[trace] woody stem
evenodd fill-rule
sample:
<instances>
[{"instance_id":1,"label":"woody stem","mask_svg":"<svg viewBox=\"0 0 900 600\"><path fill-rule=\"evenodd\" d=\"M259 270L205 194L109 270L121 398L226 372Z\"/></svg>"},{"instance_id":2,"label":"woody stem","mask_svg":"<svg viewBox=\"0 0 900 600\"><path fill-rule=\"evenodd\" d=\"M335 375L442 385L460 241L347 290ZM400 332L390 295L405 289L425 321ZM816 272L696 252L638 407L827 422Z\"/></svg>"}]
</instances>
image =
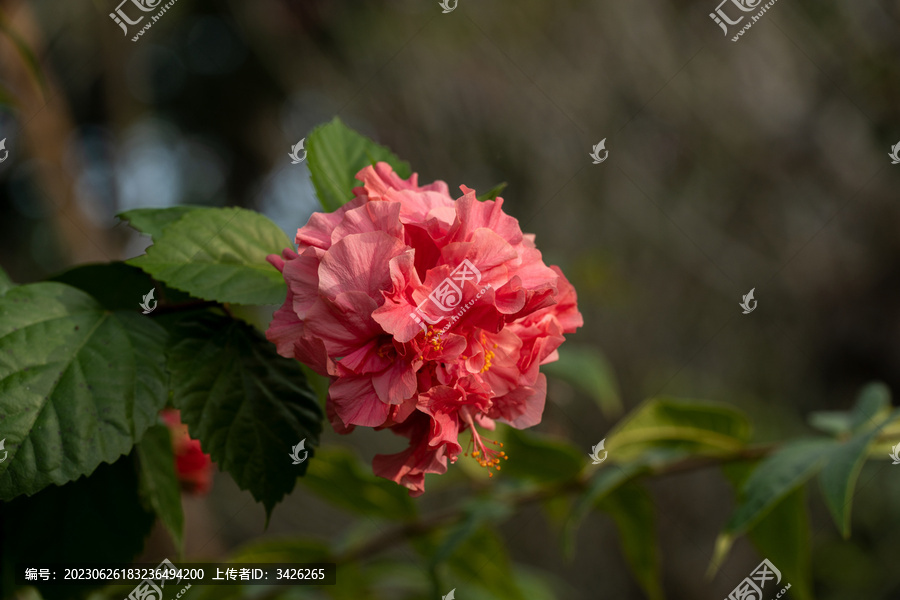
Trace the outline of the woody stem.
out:
<instances>
[{"instance_id":1,"label":"woody stem","mask_svg":"<svg viewBox=\"0 0 900 600\"><path fill-rule=\"evenodd\" d=\"M334 561L340 564L365 560L409 539L425 535L462 520L466 514L465 508L455 507L437 512L425 518L401 524L335 556ZM690 457L651 469L647 476L660 477L714 467L734 462L749 461L765 458L780 449L779 444L766 444L739 449L732 454L721 456L698 456ZM589 484L590 477L581 475L573 479L540 489L534 489L508 495L506 499L511 508L519 508L556 497L585 491ZM611 465L600 468L617 468ZM466 418L467 422L472 425L470 418Z\"/></svg>"}]
</instances>

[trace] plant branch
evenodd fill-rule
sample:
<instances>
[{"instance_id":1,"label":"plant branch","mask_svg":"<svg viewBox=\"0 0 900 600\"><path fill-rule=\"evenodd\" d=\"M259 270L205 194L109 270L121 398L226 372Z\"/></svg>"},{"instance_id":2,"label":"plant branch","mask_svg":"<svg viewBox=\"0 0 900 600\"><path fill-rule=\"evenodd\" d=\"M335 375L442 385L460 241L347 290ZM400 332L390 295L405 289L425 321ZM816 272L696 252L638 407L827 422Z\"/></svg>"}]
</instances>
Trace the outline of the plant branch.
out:
<instances>
[{"instance_id":1,"label":"plant branch","mask_svg":"<svg viewBox=\"0 0 900 600\"><path fill-rule=\"evenodd\" d=\"M398 525L334 557L338 564L365 560L412 537L424 535L462 520L466 510L456 507L433 513L427 517ZM756 460L767 457L781 448L781 444L763 444L742 448L730 454L715 456L693 456L656 467L642 474L654 477L661 477L689 472L736 462ZM583 491L588 487L590 477L581 476L549 487L530 490L513 495L508 500L513 508L518 508L560 496ZM876 441L886 441L882 435ZM613 464L602 468L616 468Z\"/></svg>"}]
</instances>

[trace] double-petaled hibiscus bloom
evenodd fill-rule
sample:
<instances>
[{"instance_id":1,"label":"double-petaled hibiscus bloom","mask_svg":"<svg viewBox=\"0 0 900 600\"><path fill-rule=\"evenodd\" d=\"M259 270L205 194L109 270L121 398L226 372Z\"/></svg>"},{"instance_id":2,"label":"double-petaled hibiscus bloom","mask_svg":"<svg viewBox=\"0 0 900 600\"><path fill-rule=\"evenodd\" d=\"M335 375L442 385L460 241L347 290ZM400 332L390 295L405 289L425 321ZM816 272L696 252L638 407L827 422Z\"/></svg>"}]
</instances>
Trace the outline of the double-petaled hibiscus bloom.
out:
<instances>
[{"instance_id":1,"label":"double-petaled hibiscus bloom","mask_svg":"<svg viewBox=\"0 0 900 600\"><path fill-rule=\"evenodd\" d=\"M480 436L477 428L492 429L497 420L521 429L540 423L546 396L546 379L538 367L558 359L556 348L584 322L577 308L575 290L557 267L545 265L531 235L523 234L516 220L503 212L501 200L478 202L474 191L462 185L463 196L454 201L444 181L418 187L417 174L404 181L385 162L360 170L354 199L333 213L315 213L296 235L297 251L289 249L268 258L284 275L288 289L285 304L276 311L266 335L283 356L295 358L331 379L326 413L336 431L346 434L356 426L387 428L410 439L409 449L395 455L377 455L374 460L375 473L405 486L413 496L423 493L425 473L443 473L462 451L458 434L471 429L474 457L481 465L496 470L504 454Z\"/></svg>"}]
</instances>

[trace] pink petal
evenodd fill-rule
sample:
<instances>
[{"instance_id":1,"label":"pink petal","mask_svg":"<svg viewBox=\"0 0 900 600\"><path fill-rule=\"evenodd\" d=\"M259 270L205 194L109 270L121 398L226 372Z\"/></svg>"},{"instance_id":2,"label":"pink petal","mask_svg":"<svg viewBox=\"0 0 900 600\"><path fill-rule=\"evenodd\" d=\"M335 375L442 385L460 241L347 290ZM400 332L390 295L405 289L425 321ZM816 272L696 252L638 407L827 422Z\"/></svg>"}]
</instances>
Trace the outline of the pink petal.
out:
<instances>
[{"instance_id":1,"label":"pink petal","mask_svg":"<svg viewBox=\"0 0 900 600\"><path fill-rule=\"evenodd\" d=\"M335 412L346 426L355 425L371 427L377 427L383 424L387 418L390 410L390 406L379 400L372 383L372 378L368 376L352 376L339 378L329 386L328 400L334 407Z\"/></svg>"}]
</instances>

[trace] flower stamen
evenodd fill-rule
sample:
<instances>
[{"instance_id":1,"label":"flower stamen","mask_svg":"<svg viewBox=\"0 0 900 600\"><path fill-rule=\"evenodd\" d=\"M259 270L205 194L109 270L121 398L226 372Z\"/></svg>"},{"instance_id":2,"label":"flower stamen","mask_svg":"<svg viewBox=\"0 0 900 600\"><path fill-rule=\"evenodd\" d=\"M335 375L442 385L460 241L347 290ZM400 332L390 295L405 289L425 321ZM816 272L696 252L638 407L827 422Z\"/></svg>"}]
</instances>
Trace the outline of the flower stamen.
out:
<instances>
[{"instance_id":1,"label":"flower stamen","mask_svg":"<svg viewBox=\"0 0 900 600\"><path fill-rule=\"evenodd\" d=\"M500 464L502 460L508 460L508 457L504 451L498 451L485 445L485 442L503 447L503 443L488 439L480 436L468 411L461 411L465 421L469 424L472 434L470 442L475 448L471 455L481 467L490 469L501 470ZM493 478L493 472L489 472L489 477Z\"/></svg>"},{"instance_id":2,"label":"flower stamen","mask_svg":"<svg viewBox=\"0 0 900 600\"><path fill-rule=\"evenodd\" d=\"M484 364L479 373L484 373L489 370L492 365L492 360L496 355L492 350L488 350L489 343L483 330L480 337L482 346L485 352L484 357ZM492 344L493 349L499 346L496 344Z\"/></svg>"}]
</instances>

